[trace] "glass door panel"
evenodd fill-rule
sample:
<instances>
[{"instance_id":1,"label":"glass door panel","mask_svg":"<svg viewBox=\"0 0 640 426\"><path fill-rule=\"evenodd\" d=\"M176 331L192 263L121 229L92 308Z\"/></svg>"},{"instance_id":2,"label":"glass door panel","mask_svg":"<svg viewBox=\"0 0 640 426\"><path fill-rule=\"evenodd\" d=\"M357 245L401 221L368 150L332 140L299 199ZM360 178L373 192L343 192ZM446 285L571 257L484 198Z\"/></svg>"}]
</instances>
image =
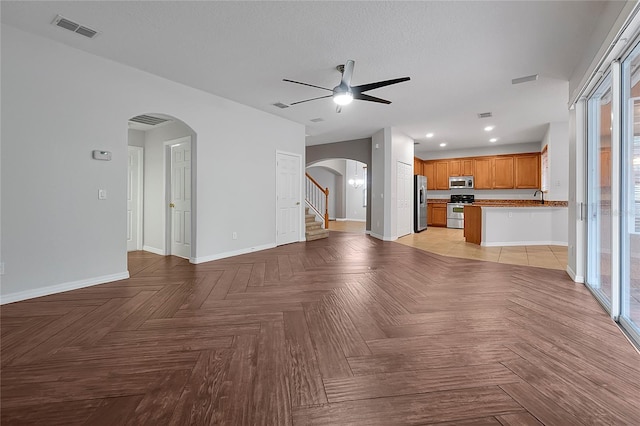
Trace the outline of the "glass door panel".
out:
<instances>
[{"instance_id":1,"label":"glass door panel","mask_svg":"<svg viewBox=\"0 0 640 426\"><path fill-rule=\"evenodd\" d=\"M611 273L612 269L611 256L611 175L612 171L611 162L611 108L612 102L611 77L607 76L588 100L588 120L589 124L588 135L588 216L589 220L587 235L588 241L587 274L587 284L607 309L611 311Z\"/></svg>"},{"instance_id":2,"label":"glass door panel","mask_svg":"<svg viewBox=\"0 0 640 426\"><path fill-rule=\"evenodd\" d=\"M622 287L621 298L621 324L635 341L640 345L640 47L636 47L623 64L622 90L623 110L623 137L621 153L621 213L620 217L621 249L620 255L621 271L620 278Z\"/></svg>"}]
</instances>

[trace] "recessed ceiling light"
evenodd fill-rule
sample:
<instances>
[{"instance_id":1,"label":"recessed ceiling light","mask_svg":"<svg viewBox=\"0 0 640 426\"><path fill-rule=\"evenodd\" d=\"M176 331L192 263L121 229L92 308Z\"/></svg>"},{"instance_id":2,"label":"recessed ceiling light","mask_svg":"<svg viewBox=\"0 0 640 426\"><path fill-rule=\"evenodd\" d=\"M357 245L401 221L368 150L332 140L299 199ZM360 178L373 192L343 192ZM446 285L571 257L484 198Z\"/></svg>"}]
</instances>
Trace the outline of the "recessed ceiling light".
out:
<instances>
[{"instance_id":1,"label":"recessed ceiling light","mask_svg":"<svg viewBox=\"0 0 640 426\"><path fill-rule=\"evenodd\" d=\"M434 135L434 133L427 133L426 136L428 138L432 138Z\"/></svg>"},{"instance_id":2,"label":"recessed ceiling light","mask_svg":"<svg viewBox=\"0 0 640 426\"><path fill-rule=\"evenodd\" d=\"M492 138L488 141L492 143L498 142L497 141L498 139L496 138Z\"/></svg>"},{"instance_id":3,"label":"recessed ceiling light","mask_svg":"<svg viewBox=\"0 0 640 426\"><path fill-rule=\"evenodd\" d=\"M483 129L488 132L493 130L494 128L494 126L487 126Z\"/></svg>"},{"instance_id":4,"label":"recessed ceiling light","mask_svg":"<svg viewBox=\"0 0 640 426\"><path fill-rule=\"evenodd\" d=\"M439 146L441 147L445 147L447 144L443 142L444 143L440 143Z\"/></svg>"}]
</instances>

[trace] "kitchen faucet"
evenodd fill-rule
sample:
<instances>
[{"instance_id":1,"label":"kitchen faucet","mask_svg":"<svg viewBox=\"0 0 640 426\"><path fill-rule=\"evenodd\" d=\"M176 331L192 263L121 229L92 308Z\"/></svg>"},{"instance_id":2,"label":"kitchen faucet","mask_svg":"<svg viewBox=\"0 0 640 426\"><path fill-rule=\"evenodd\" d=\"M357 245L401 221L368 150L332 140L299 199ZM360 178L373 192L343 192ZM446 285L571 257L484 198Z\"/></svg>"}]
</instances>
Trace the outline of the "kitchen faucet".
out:
<instances>
[{"instance_id":1,"label":"kitchen faucet","mask_svg":"<svg viewBox=\"0 0 640 426\"><path fill-rule=\"evenodd\" d=\"M539 193L541 194L541 198L540 203L543 204L544 204L544 192L541 190L536 190L533 195L534 195L534 197Z\"/></svg>"}]
</instances>

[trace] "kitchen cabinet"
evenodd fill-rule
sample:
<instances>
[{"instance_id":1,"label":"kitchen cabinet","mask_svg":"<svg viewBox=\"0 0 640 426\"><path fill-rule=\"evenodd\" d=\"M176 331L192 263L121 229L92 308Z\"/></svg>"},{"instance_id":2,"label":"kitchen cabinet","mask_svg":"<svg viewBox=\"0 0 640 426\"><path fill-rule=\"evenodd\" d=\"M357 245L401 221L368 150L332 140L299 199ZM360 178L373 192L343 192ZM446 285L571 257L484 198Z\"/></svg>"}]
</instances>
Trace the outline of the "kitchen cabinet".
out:
<instances>
[{"instance_id":1,"label":"kitchen cabinet","mask_svg":"<svg viewBox=\"0 0 640 426\"><path fill-rule=\"evenodd\" d=\"M457 158L422 161L422 172L427 178L427 190L449 190L449 176L474 176L474 189L538 189L540 185L541 174L540 165L540 153L535 153ZM602 171L601 181L603 186L610 185L610 158L608 154L603 152L601 157Z\"/></svg>"},{"instance_id":2,"label":"kitchen cabinet","mask_svg":"<svg viewBox=\"0 0 640 426\"><path fill-rule=\"evenodd\" d=\"M435 164L435 190L449 190L449 169L448 171L449 162L445 160L446 161L437 161Z\"/></svg>"},{"instance_id":3,"label":"kitchen cabinet","mask_svg":"<svg viewBox=\"0 0 640 426\"><path fill-rule=\"evenodd\" d=\"M474 166L474 189L493 189L493 157L478 157L473 160Z\"/></svg>"},{"instance_id":4,"label":"kitchen cabinet","mask_svg":"<svg viewBox=\"0 0 640 426\"><path fill-rule=\"evenodd\" d=\"M454 159L449 161L449 176L473 176L473 159Z\"/></svg>"},{"instance_id":5,"label":"kitchen cabinet","mask_svg":"<svg viewBox=\"0 0 640 426\"><path fill-rule=\"evenodd\" d=\"M472 176L474 175L473 164L473 159L462 159L461 162L461 175L464 176Z\"/></svg>"},{"instance_id":6,"label":"kitchen cabinet","mask_svg":"<svg viewBox=\"0 0 640 426\"><path fill-rule=\"evenodd\" d=\"M427 203L427 226L429 226L433 225L433 203Z\"/></svg>"},{"instance_id":7,"label":"kitchen cabinet","mask_svg":"<svg viewBox=\"0 0 640 426\"><path fill-rule=\"evenodd\" d=\"M541 171L540 166L540 156L536 154L529 155L519 155L515 156L515 189L536 189L540 188L540 175Z\"/></svg>"},{"instance_id":8,"label":"kitchen cabinet","mask_svg":"<svg viewBox=\"0 0 640 426\"><path fill-rule=\"evenodd\" d=\"M423 174L427 179L427 190L434 190L436 189L435 166L435 162L431 161L424 161L423 164Z\"/></svg>"},{"instance_id":9,"label":"kitchen cabinet","mask_svg":"<svg viewBox=\"0 0 640 426\"><path fill-rule=\"evenodd\" d=\"M461 160L450 160L449 163L449 176L463 176L461 173Z\"/></svg>"},{"instance_id":10,"label":"kitchen cabinet","mask_svg":"<svg viewBox=\"0 0 640 426\"><path fill-rule=\"evenodd\" d=\"M514 189L514 156L500 156L493 159L494 164L493 165L493 189Z\"/></svg>"},{"instance_id":11,"label":"kitchen cabinet","mask_svg":"<svg viewBox=\"0 0 640 426\"><path fill-rule=\"evenodd\" d=\"M432 209L432 226L436 226L445 227L447 226L447 208L446 203L434 203Z\"/></svg>"},{"instance_id":12,"label":"kitchen cabinet","mask_svg":"<svg viewBox=\"0 0 640 426\"><path fill-rule=\"evenodd\" d=\"M423 175L423 160L419 159L421 158L414 157L414 175Z\"/></svg>"}]
</instances>

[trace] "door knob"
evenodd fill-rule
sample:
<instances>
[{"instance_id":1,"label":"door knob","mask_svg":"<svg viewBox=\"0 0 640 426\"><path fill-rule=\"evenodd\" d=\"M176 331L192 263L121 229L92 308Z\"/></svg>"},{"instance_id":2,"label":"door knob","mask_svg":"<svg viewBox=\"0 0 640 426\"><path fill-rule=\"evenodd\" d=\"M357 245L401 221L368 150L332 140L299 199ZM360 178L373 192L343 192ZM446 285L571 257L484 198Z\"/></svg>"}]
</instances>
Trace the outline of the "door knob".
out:
<instances>
[{"instance_id":1,"label":"door knob","mask_svg":"<svg viewBox=\"0 0 640 426\"><path fill-rule=\"evenodd\" d=\"M296 205L300 205L300 202L296 202Z\"/></svg>"},{"instance_id":2,"label":"door knob","mask_svg":"<svg viewBox=\"0 0 640 426\"><path fill-rule=\"evenodd\" d=\"M170 203L169 206L170 208L174 208L175 206L175 204L174 203Z\"/></svg>"}]
</instances>

